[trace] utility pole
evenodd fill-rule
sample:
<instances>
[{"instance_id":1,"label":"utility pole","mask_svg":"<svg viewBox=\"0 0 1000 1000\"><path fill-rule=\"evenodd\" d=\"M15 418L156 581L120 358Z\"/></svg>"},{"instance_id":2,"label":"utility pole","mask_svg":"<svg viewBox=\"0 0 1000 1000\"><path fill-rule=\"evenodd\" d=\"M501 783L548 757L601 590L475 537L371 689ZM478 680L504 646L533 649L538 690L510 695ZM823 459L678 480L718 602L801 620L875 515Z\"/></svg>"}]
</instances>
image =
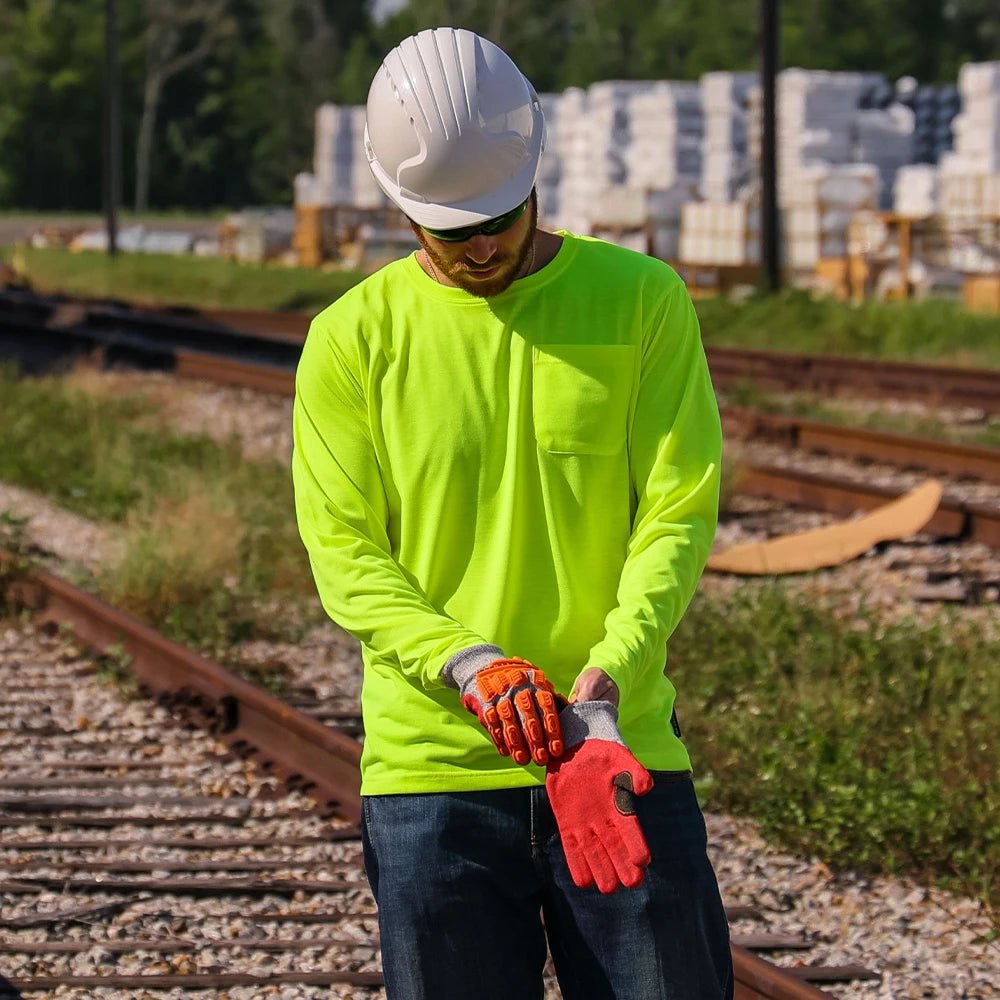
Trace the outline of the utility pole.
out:
<instances>
[{"instance_id":1,"label":"utility pole","mask_svg":"<svg viewBox=\"0 0 1000 1000\"><path fill-rule=\"evenodd\" d=\"M778 37L779 21L778 0L760 0L761 68L762 102L761 191L760 252L761 280L762 291L776 293L781 287L780 231L777 198L776 78L778 67Z\"/></svg>"},{"instance_id":2,"label":"utility pole","mask_svg":"<svg viewBox=\"0 0 1000 1000\"><path fill-rule=\"evenodd\" d=\"M104 121L103 194L106 223L108 254L113 257L117 254L117 211L122 201L121 182L121 135L120 76L118 47L117 0L106 0L105 35Z\"/></svg>"}]
</instances>

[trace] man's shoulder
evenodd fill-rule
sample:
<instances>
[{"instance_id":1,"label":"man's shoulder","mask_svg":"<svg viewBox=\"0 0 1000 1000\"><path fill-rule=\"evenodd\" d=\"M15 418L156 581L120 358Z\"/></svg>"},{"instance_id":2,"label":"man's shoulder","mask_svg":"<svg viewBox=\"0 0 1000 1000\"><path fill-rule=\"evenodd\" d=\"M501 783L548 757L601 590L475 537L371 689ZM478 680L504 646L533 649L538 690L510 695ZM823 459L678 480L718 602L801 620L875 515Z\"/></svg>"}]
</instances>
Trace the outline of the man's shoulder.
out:
<instances>
[{"instance_id":1,"label":"man's shoulder","mask_svg":"<svg viewBox=\"0 0 1000 1000\"><path fill-rule=\"evenodd\" d=\"M390 262L349 288L316 315L313 320L313 327L327 328L332 324L343 321L347 318L356 319L362 315L371 316L373 308L377 310L385 304L394 287L404 280L405 259Z\"/></svg>"},{"instance_id":2,"label":"man's shoulder","mask_svg":"<svg viewBox=\"0 0 1000 1000\"><path fill-rule=\"evenodd\" d=\"M675 270L665 261L626 247L621 246L596 237L567 234L576 244L575 261L581 271L596 271L602 282L615 281L644 285L650 282L666 289L684 283Z\"/></svg>"}]
</instances>

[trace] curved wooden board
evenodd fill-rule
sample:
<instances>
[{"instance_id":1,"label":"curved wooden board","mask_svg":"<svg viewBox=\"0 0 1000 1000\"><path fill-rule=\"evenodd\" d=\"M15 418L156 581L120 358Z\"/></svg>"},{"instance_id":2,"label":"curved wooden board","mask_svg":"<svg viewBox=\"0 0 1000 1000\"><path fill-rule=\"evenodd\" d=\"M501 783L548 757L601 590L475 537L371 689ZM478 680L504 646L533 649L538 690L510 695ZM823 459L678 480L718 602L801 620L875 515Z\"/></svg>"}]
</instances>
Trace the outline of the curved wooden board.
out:
<instances>
[{"instance_id":1,"label":"curved wooden board","mask_svg":"<svg viewBox=\"0 0 1000 1000\"><path fill-rule=\"evenodd\" d=\"M774 575L803 572L843 564L863 554L880 542L902 539L918 532L931 520L939 505L943 489L940 481L928 480L916 489L860 518L762 542L737 545L709 557L707 568L714 571L750 575Z\"/></svg>"}]
</instances>

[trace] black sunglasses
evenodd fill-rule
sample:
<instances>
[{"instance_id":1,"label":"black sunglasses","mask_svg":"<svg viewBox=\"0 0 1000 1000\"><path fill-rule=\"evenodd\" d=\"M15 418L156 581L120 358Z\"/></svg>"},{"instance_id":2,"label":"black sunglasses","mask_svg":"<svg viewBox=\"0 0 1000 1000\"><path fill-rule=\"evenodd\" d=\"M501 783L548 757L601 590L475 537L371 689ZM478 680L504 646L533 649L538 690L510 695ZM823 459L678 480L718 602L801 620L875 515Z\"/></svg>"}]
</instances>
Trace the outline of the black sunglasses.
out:
<instances>
[{"instance_id":1,"label":"black sunglasses","mask_svg":"<svg viewBox=\"0 0 1000 1000\"><path fill-rule=\"evenodd\" d=\"M504 214L475 225L445 230L432 229L424 226L420 227L424 232L436 239L445 242L464 242L478 235L497 235L511 228L523 214L528 203L527 199L522 203Z\"/></svg>"}]
</instances>

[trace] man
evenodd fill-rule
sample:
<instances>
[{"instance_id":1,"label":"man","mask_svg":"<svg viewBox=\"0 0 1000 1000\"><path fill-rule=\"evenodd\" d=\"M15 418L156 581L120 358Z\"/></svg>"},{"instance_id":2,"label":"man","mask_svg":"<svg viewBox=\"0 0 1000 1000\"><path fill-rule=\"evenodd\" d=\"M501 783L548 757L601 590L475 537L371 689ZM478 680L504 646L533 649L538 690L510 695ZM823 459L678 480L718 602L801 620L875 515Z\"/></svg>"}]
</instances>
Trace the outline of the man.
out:
<instances>
[{"instance_id":1,"label":"man","mask_svg":"<svg viewBox=\"0 0 1000 1000\"><path fill-rule=\"evenodd\" d=\"M315 318L298 370L293 468L299 524L325 608L363 647L366 738L362 762L364 859L379 909L383 962L389 1000L537 1000L547 940L566 1000L715 1000L733 995L727 927L673 707L675 690L664 672L665 643L691 598L707 557L717 517L721 428L694 312L682 282L666 264L603 242L538 230L534 183L545 132L539 101L529 83L501 49L468 31L443 28L409 37L387 56L370 88L365 149L378 184L411 221L421 249L371 276Z\"/></svg>"}]
</instances>

